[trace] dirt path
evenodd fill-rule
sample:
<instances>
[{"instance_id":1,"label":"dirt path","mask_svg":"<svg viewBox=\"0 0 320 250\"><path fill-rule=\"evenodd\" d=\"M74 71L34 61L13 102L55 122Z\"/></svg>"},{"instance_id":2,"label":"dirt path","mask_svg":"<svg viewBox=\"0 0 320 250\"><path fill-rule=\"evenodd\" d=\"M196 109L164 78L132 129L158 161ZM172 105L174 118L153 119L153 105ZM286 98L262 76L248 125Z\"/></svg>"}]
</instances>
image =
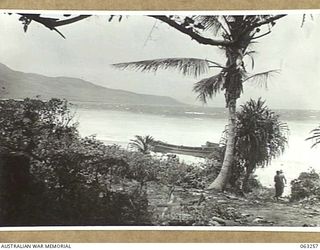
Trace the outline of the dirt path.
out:
<instances>
[{"instance_id":1,"label":"dirt path","mask_svg":"<svg viewBox=\"0 0 320 250\"><path fill-rule=\"evenodd\" d=\"M281 201L277 202L276 201L272 202L264 202L255 207L244 205L240 207L240 211L244 211L249 214L254 218L261 218L261 220L256 220L257 224L262 224L276 226L293 226L297 227L306 226L316 226L320 225L320 210L312 206L307 206L300 203L294 203L286 201Z\"/></svg>"},{"instance_id":2,"label":"dirt path","mask_svg":"<svg viewBox=\"0 0 320 250\"><path fill-rule=\"evenodd\" d=\"M291 202L287 200L276 201L272 199L272 195L266 198L254 196L255 197L240 197L227 193L216 193L195 189L179 189L174 191L174 197L170 200L166 192L161 192L158 188L149 192L149 198L154 209L157 220L161 220L165 223L174 221L176 224L179 220L182 226L187 221L192 225L196 225L197 221L202 220L206 222L202 225L227 226L286 226L290 227L315 226L320 226L320 208L319 204L315 204L311 205L305 202Z\"/></svg>"}]
</instances>

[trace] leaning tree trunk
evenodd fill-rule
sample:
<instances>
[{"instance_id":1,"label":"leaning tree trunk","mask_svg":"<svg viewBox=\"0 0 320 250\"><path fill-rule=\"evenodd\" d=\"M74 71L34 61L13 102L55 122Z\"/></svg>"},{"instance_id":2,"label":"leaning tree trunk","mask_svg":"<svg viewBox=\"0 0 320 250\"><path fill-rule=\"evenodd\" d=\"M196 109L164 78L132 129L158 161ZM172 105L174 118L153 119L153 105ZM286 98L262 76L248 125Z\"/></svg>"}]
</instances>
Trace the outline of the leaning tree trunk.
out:
<instances>
[{"instance_id":1,"label":"leaning tree trunk","mask_svg":"<svg viewBox=\"0 0 320 250\"><path fill-rule=\"evenodd\" d=\"M243 54L247 47L250 42L250 39L247 39L246 35L250 35L250 30L243 34L243 17L239 16L234 16L235 22L229 23L230 27L231 37L238 41L234 46L226 47L226 53L227 61L226 65L228 69L224 85L225 91L226 102L228 109L229 120L228 122L227 143L223 162L222 167L218 176L214 181L207 189L213 189L221 191L225 188L229 181L231 174L232 166L234 159L236 133L235 129L236 125L236 102L240 95L242 91L242 82L241 69L243 66Z\"/></svg>"},{"instance_id":2,"label":"leaning tree trunk","mask_svg":"<svg viewBox=\"0 0 320 250\"><path fill-rule=\"evenodd\" d=\"M234 149L235 139L236 107L236 98L235 98L231 100L230 99L228 107L229 115L228 129L227 136L227 141L225 153L222 167L218 176L214 181L207 189L223 190L228 182L231 172L233 162L234 158Z\"/></svg>"}]
</instances>

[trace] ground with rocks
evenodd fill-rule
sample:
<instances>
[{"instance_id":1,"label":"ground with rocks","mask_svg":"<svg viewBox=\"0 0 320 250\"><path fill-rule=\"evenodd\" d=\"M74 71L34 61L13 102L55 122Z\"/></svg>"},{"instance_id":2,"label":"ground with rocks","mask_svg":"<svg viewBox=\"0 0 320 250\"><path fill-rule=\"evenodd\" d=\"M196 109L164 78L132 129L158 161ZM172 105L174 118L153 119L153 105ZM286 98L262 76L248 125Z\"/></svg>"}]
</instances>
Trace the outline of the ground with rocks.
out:
<instances>
[{"instance_id":1,"label":"ground with rocks","mask_svg":"<svg viewBox=\"0 0 320 250\"><path fill-rule=\"evenodd\" d=\"M306 198L301 201L291 202L287 196L277 201L273 199L273 190L265 188L248 194L243 197L234 195L233 193L225 192L218 192L192 188L186 189L179 187L172 189L154 184L149 186L147 191L148 195L149 204L153 214L153 221L154 225L184 226L265 226L280 227L284 226L291 227L299 227L320 226L320 209L318 208L320 203L317 198Z\"/></svg>"}]
</instances>

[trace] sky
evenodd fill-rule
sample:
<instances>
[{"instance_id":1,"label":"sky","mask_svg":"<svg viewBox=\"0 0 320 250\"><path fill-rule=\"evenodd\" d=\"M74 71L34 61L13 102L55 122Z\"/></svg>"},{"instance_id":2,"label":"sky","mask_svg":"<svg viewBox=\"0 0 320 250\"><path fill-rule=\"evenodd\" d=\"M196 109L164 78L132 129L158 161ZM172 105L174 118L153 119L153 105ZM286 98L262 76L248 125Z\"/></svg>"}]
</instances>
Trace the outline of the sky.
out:
<instances>
[{"instance_id":1,"label":"sky","mask_svg":"<svg viewBox=\"0 0 320 250\"><path fill-rule=\"evenodd\" d=\"M222 51L215 47L200 44L165 24L152 18L144 16L123 16L121 23L115 18L112 22L108 22L109 16L94 16L69 25L60 27L60 31L65 35L66 39L36 23L30 23L27 33L23 33L23 27L16 14L10 15L3 13L0 17L0 32L1 36L0 51L0 62L15 70L26 72L37 73L49 76L64 76L80 78L106 87L133 91L139 93L170 96L182 102L198 105L202 105L192 90L194 83L217 72L211 70L208 75L204 75L197 78L183 76L178 71L160 71L155 74L119 70L110 66L114 63L162 58L185 57L192 57L212 60L224 64L225 57ZM251 82L245 83L244 92L239 101L240 104L252 98L262 97L270 108L279 109L320 109L320 52L319 48L320 40L320 15L314 14L311 18L308 14L302 28L302 13L290 15L277 21L270 34L258 40L252 49L256 51L255 58L255 66L252 73L257 73L268 70L280 69L280 73L275 75L269 80L267 89ZM208 106L224 107L225 101L222 92L208 102Z\"/></svg>"}]
</instances>

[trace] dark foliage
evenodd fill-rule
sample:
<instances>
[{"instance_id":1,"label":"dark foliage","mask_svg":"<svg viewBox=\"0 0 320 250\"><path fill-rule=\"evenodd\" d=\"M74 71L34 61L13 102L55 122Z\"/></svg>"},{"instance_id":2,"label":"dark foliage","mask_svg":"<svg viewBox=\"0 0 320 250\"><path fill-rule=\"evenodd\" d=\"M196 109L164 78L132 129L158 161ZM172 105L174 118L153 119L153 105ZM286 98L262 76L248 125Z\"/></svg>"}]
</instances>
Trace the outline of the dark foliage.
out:
<instances>
[{"instance_id":1,"label":"dark foliage","mask_svg":"<svg viewBox=\"0 0 320 250\"><path fill-rule=\"evenodd\" d=\"M313 197L320 198L320 178L318 173L316 173L314 169L313 169L308 172L301 172L298 178L291 181L291 200L300 200L306 198Z\"/></svg>"},{"instance_id":2,"label":"dark foliage","mask_svg":"<svg viewBox=\"0 0 320 250\"><path fill-rule=\"evenodd\" d=\"M0 211L1 225L107 225L142 224L150 223L149 219L148 202L145 194L138 185L126 189L118 188L117 184L123 182L128 178L133 181L143 181L139 174L132 174L136 170L126 171L130 167L129 163L136 163L137 156L120 149L116 146L106 146L92 137L81 138L77 131L76 124L72 123L72 114L68 107L67 102L55 99L46 102L38 100L26 99L22 101L7 100L0 102L0 144L1 170Z\"/></svg>"}]
</instances>

